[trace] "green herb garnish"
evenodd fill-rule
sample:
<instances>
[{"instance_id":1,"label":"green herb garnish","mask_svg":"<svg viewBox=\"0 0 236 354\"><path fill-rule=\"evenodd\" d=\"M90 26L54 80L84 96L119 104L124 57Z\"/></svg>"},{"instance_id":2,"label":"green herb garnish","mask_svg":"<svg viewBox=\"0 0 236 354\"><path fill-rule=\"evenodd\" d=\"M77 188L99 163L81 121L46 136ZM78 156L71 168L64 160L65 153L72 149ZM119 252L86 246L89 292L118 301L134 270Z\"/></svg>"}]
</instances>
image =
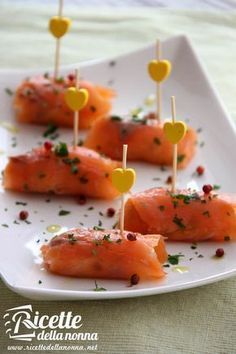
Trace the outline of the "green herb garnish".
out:
<instances>
[{"instance_id":1,"label":"green herb garnish","mask_svg":"<svg viewBox=\"0 0 236 354\"><path fill-rule=\"evenodd\" d=\"M14 93L11 89L7 88L5 88L5 92L10 96L12 96Z\"/></svg>"},{"instance_id":2,"label":"green herb garnish","mask_svg":"<svg viewBox=\"0 0 236 354\"><path fill-rule=\"evenodd\" d=\"M104 228L98 226L94 226L93 229L93 230L98 231L104 231Z\"/></svg>"},{"instance_id":3,"label":"green herb garnish","mask_svg":"<svg viewBox=\"0 0 236 354\"><path fill-rule=\"evenodd\" d=\"M67 235L68 237L69 243L73 245L77 240L74 236L73 234L69 234Z\"/></svg>"},{"instance_id":4,"label":"green herb garnish","mask_svg":"<svg viewBox=\"0 0 236 354\"><path fill-rule=\"evenodd\" d=\"M183 224L183 219L178 217L176 214L173 219L173 222L178 226L180 227L178 228L184 229L185 227L184 222Z\"/></svg>"},{"instance_id":5,"label":"green herb garnish","mask_svg":"<svg viewBox=\"0 0 236 354\"><path fill-rule=\"evenodd\" d=\"M205 216L210 217L210 215L209 211L204 211L202 214Z\"/></svg>"},{"instance_id":6,"label":"green herb garnish","mask_svg":"<svg viewBox=\"0 0 236 354\"><path fill-rule=\"evenodd\" d=\"M72 212L65 210L60 210L58 214L60 216L64 216L69 214Z\"/></svg>"},{"instance_id":7,"label":"green herb garnish","mask_svg":"<svg viewBox=\"0 0 236 354\"><path fill-rule=\"evenodd\" d=\"M68 151L67 144L62 142L60 142L60 143L56 145L54 151L56 156L62 156L60 157L67 156L68 156L69 152Z\"/></svg>"},{"instance_id":8,"label":"green herb garnish","mask_svg":"<svg viewBox=\"0 0 236 354\"><path fill-rule=\"evenodd\" d=\"M161 145L161 142L159 138L158 137L154 137L153 142L158 145Z\"/></svg>"},{"instance_id":9,"label":"green herb garnish","mask_svg":"<svg viewBox=\"0 0 236 354\"><path fill-rule=\"evenodd\" d=\"M184 195L186 194L171 194L172 198L180 200L183 200L184 204L189 204L191 200L200 200L200 196L195 191L195 193Z\"/></svg>"},{"instance_id":10,"label":"green herb garnish","mask_svg":"<svg viewBox=\"0 0 236 354\"><path fill-rule=\"evenodd\" d=\"M184 154L180 154L182 155L178 155L177 160L178 165L180 163L185 159L186 155Z\"/></svg>"},{"instance_id":11,"label":"green herb garnish","mask_svg":"<svg viewBox=\"0 0 236 354\"><path fill-rule=\"evenodd\" d=\"M160 211L164 211L165 210L165 206L164 205L160 205L159 207Z\"/></svg>"},{"instance_id":12,"label":"green herb garnish","mask_svg":"<svg viewBox=\"0 0 236 354\"><path fill-rule=\"evenodd\" d=\"M104 234L103 240L108 242L111 243L112 243L112 241L110 237L110 234L106 234L105 236Z\"/></svg>"},{"instance_id":13,"label":"green herb garnish","mask_svg":"<svg viewBox=\"0 0 236 354\"><path fill-rule=\"evenodd\" d=\"M93 291L98 291L96 292L103 291L107 291L107 289L103 287L99 287L95 279L95 289L94 287Z\"/></svg>"},{"instance_id":14,"label":"green herb garnish","mask_svg":"<svg viewBox=\"0 0 236 354\"><path fill-rule=\"evenodd\" d=\"M218 190L222 187L220 185L214 184L213 186L213 190Z\"/></svg>"},{"instance_id":15,"label":"green herb garnish","mask_svg":"<svg viewBox=\"0 0 236 354\"><path fill-rule=\"evenodd\" d=\"M51 123L49 124L48 124L47 128L43 134L43 137L47 137L55 132L58 128L55 124Z\"/></svg>"},{"instance_id":16,"label":"green herb garnish","mask_svg":"<svg viewBox=\"0 0 236 354\"><path fill-rule=\"evenodd\" d=\"M178 265L179 263L179 259L180 257L184 257L184 255L168 255L168 262L172 265Z\"/></svg>"},{"instance_id":17,"label":"green herb garnish","mask_svg":"<svg viewBox=\"0 0 236 354\"><path fill-rule=\"evenodd\" d=\"M122 118L121 117L116 115L113 115L109 118L113 121L122 121Z\"/></svg>"}]
</instances>

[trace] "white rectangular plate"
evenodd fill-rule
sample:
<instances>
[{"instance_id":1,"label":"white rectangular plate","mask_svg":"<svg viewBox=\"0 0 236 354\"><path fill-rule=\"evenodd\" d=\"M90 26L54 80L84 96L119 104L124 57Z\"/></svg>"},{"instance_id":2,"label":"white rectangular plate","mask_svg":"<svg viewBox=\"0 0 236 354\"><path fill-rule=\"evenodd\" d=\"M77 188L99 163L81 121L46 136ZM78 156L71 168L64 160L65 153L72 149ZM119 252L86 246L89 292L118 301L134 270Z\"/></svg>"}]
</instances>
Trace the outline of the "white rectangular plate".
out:
<instances>
[{"instance_id":1,"label":"white rectangular plate","mask_svg":"<svg viewBox=\"0 0 236 354\"><path fill-rule=\"evenodd\" d=\"M8 287L20 294L29 298L47 300L65 299L69 300L82 299L103 299L141 296L174 291L198 286L229 277L236 273L235 261L236 243L226 242L222 245L215 243L200 243L195 250L190 244L178 243L167 243L168 254L184 254L180 259L180 265L187 267L185 272L179 272L172 266L165 268L168 274L162 281L141 282L137 286L129 287L126 281L97 280L98 285L108 290L99 292L94 291L94 279L78 279L56 276L48 273L41 267L40 246L55 235L46 230L49 225L58 224L62 227L61 231L78 226L82 223L86 226L91 227L98 224L101 219L103 227L110 227L117 220L99 215L99 211L105 214L107 207L119 208L119 200L109 202L90 200L83 206L78 205L76 198L39 195L31 195L6 192L1 188L0 214L1 218L0 231L1 238L0 257L0 269L2 278ZM195 128L200 130L198 152L194 160L185 170L178 173L178 187L190 186L200 188L204 183L219 184L224 192L235 192L236 168L235 160L236 142L234 128L221 102L211 84L197 56L186 37L180 36L171 38L163 43L163 56L171 61L173 65L172 74L163 87L164 91L163 100L165 118L170 115L170 96L175 94L177 105L177 116ZM147 64L155 55L155 46L153 45L111 60L80 64L82 76L96 83L113 86L117 93L117 98L114 104L114 113L119 114L126 113L130 110L144 105L145 98L156 91L154 85L148 76L146 68ZM0 93L1 111L0 134L1 170L7 162L7 156L27 151L46 140L41 136L46 127L19 125L15 123L12 108L12 98L5 93L5 87L13 90L25 77L42 72L36 71L2 71L0 78ZM140 191L153 186L166 186L165 181L171 170L163 171L158 167L139 163L129 163L130 167L137 168L137 182L133 191ZM72 130L60 129L60 141L72 142ZM18 220L18 214L21 209L28 209L30 225ZM207 170L203 176L198 177L193 174L196 168L200 163ZM225 249L225 256L219 259L214 259L215 250L221 246ZM19 129L18 133L5 127L5 121L9 122ZM57 216L60 209L69 210L71 214L64 216ZM70 73L75 66L63 68L62 74ZM25 207L16 202L28 203Z\"/></svg>"}]
</instances>

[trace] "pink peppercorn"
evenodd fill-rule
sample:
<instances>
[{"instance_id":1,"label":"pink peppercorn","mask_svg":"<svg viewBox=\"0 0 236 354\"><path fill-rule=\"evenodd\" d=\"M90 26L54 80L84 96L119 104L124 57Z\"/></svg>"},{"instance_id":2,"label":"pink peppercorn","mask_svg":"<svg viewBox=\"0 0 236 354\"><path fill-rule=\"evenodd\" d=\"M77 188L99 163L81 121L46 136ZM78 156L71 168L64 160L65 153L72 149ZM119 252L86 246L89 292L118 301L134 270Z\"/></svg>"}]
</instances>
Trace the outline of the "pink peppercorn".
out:
<instances>
[{"instance_id":1,"label":"pink peppercorn","mask_svg":"<svg viewBox=\"0 0 236 354\"><path fill-rule=\"evenodd\" d=\"M73 74L69 74L68 77L69 80L72 81L75 79L75 75Z\"/></svg>"},{"instance_id":2,"label":"pink peppercorn","mask_svg":"<svg viewBox=\"0 0 236 354\"><path fill-rule=\"evenodd\" d=\"M209 194L213 189L213 187L209 184L205 185L202 187L202 189L205 194Z\"/></svg>"},{"instance_id":3,"label":"pink peppercorn","mask_svg":"<svg viewBox=\"0 0 236 354\"><path fill-rule=\"evenodd\" d=\"M53 145L50 141L46 141L45 143L44 141L44 146L45 150L50 151L52 149Z\"/></svg>"},{"instance_id":4,"label":"pink peppercorn","mask_svg":"<svg viewBox=\"0 0 236 354\"><path fill-rule=\"evenodd\" d=\"M222 248L218 248L216 251L215 255L217 256L215 257L222 257L224 254L224 249Z\"/></svg>"},{"instance_id":5,"label":"pink peppercorn","mask_svg":"<svg viewBox=\"0 0 236 354\"><path fill-rule=\"evenodd\" d=\"M86 204L87 200L86 196L82 195L80 195L78 199L78 203L79 205L83 205Z\"/></svg>"},{"instance_id":6,"label":"pink peppercorn","mask_svg":"<svg viewBox=\"0 0 236 354\"><path fill-rule=\"evenodd\" d=\"M198 166L196 169L196 171L199 176L203 174L205 169L204 168L203 166Z\"/></svg>"},{"instance_id":7,"label":"pink peppercorn","mask_svg":"<svg viewBox=\"0 0 236 354\"><path fill-rule=\"evenodd\" d=\"M22 220L26 220L27 219L29 215L28 211L23 210L21 211L20 211L19 215L19 219Z\"/></svg>"},{"instance_id":8,"label":"pink peppercorn","mask_svg":"<svg viewBox=\"0 0 236 354\"><path fill-rule=\"evenodd\" d=\"M137 285L138 284L140 279L139 275L135 273L136 274L134 274L130 277L130 281L131 285Z\"/></svg>"},{"instance_id":9,"label":"pink peppercorn","mask_svg":"<svg viewBox=\"0 0 236 354\"><path fill-rule=\"evenodd\" d=\"M115 209L110 207L111 208L108 208L106 213L108 217L113 217L115 214Z\"/></svg>"},{"instance_id":10,"label":"pink peppercorn","mask_svg":"<svg viewBox=\"0 0 236 354\"><path fill-rule=\"evenodd\" d=\"M128 233L127 235L127 239L130 241L136 241L136 235L132 233Z\"/></svg>"}]
</instances>

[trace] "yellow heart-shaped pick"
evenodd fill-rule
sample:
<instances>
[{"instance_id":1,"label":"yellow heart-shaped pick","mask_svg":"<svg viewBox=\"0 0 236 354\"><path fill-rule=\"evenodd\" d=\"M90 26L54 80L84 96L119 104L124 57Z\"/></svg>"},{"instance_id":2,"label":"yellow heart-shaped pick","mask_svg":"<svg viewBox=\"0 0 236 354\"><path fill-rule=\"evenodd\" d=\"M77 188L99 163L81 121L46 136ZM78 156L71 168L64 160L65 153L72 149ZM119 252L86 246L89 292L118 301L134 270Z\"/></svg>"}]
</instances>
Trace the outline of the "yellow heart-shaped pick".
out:
<instances>
[{"instance_id":1,"label":"yellow heart-shaped pick","mask_svg":"<svg viewBox=\"0 0 236 354\"><path fill-rule=\"evenodd\" d=\"M165 80L169 75L171 71L171 63L167 60L163 60L159 61L155 60L153 60L149 62L148 67L148 72L151 78L155 81L159 83Z\"/></svg>"},{"instance_id":2,"label":"yellow heart-shaped pick","mask_svg":"<svg viewBox=\"0 0 236 354\"><path fill-rule=\"evenodd\" d=\"M65 93L65 99L66 103L70 109L74 111L78 111L80 110L87 104L88 100L88 91L85 89L78 89L74 87L71 87L67 89Z\"/></svg>"},{"instance_id":3,"label":"yellow heart-shaped pick","mask_svg":"<svg viewBox=\"0 0 236 354\"><path fill-rule=\"evenodd\" d=\"M71 20L68 18L55 16L51 18L49 22L49 30L55 38L60 38L67 33L69 29L71 24Z\"/></svg>"},{"instance_id":4,"label":"yellow heart-shaped pick","mask_svg":"<svg viewBox=\"0 0 236 354\"><path fill-rule=\"evenodd\" d=\"M186 133L187 129L185 122L181 121L179 121L174 123L172 122L165 122L164 125L164 133L166 137L171 143L176 144L181 140L183 139Z\"/></svg>"},{"instance_id":5,"label":"yellow heart-shaped pick","mask_svg":"<svg viewBox=\"0 0 236 354\"><path fill-rule=\"evenodd\" d=\"M113 184L117 189L120 193L125 193L129 191L135 182L136 176L135 170L130 168L126 169L118 168L112 171L112 182Z\"/></svg>"}]
</instances>

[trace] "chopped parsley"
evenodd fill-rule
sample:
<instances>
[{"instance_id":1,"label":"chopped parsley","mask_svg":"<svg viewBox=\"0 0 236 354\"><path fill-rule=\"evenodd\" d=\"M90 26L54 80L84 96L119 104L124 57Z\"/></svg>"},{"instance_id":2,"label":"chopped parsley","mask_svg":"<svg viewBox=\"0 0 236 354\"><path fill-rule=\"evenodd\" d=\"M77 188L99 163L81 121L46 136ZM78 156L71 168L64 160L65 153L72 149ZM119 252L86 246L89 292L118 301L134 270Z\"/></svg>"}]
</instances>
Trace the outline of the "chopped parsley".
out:
<instances>
[{"instance_id":1,"label":"chopped parsley","mask_svg":"<svg viewBox=\"0 0 236 354\"><path fill-rule=\"evenodd\" d=\"M230 236L225 236L224 239L224 241L230 241Z\"/></svg>"},{"instance_id":2,"label":"chopped parsley","mask_svg":"<svg viewBox=\"0 0 236 354\"><path fill-rule=\"evenodd\" d=\"M58 83L63 83L64 82L64 78L62 77L58 77L60 78L56 78L55 81Z\"/></svg>"},{"instance_id":3,"label":"chopped parsley","mask_svg":"<svg viewBox=\"0 0 236 354\"><path fill-rule=\"evenodd\" d=\"M160 205L159 207L160 211L164 211L165 210L165 206L164 205Z\"/></svg>"},{"instance_id":4,"label":"chopped parsley","mask_svg":"<svg viewBox=\"0 0 236 354\"><path fill-rule=\"evenodd\" d=\"M159 138L158 137L154 137L153 142L157 145L161 145L161 142Z\"/></svg>"},{"instance_id":5,"label":"chopped parsley","mask_svg":"<svg viewBox=\"0 0 236 354\"><path fill-rule=\"evenodd\" d=\"M183 219L178 217L176 214L173 219L173 223L175 223L179 228L184 229L185 229L185 226L183 222Z\"/></svg>"},{"instance_id":6,"label":"chopped parsley","mask_svg":"<svg viewBox=\"0 0 236 354\"><path fill-rule=\"evenodd\" d=\"M107 289L103 287L99 287L95 279L95 289L94 287L93 291L98 291L96 292L103 291L107 291Z\"/></svg>"},{"instance_id":7,"label":"chopped parsley","mask_svg":"<svg viewBox=\"0 0 236 354\"><path fill-rule=\"evenodd\" d=\"M10 226L7 224L2 224L2 226L8 228Z\"/></svg>"},{"instance_id":8,"label":"chopped parsley","mask_svg":"<svg viewBox=\"0 0 236 354\"><path fill-rule=\"evenodd\" d=\"M110 237L110 234L106 234L105 236L104 234L103 240L108 242L111 243L112 243L112 241Z\"/></svg>"},{"instance_id":9,"label":"chopped parsley","mask_svg":"<svg viewBox=\"0 0 236 354\"><path fill-rule=\"evenodd\" d=\"M12 96L14 93L11 89L7 88L5 88L6 95L7 94L10 96Z\"/></svg>"},{"instance_id":10,"label":"chopped parsley","mask_svg":"<svg viewBox=\"0 0 236 354\"><path fill-rule=\"evenodd\" d=\"M87 177L83 176L82 176L79 178L80 182L80 183L85 184L89 182L87 181L89 181Z\"/></svg>"},{"instance_id":11,"label":"chopped parsley","mask_svg":"<svg viewBox=\"0 0 236 354\"><path fill-rule=\"evenodd\" d=\"M73 245L77 240L74 236L73 234L68 234L67 237L68 235L68 239L69 243Z\"/></svg>"},{"instance_id":12,"label":"chopped parsley","mask_svg":"<svg viewBox=\"0 0 236 354\"><path fill-rule=\"evenodd\" d=\"M93 229L93 230L98 231L104 231L104 228L98 226L94 226Z\"/></svg>"},{"instance_id":13,"label":"chopped parsley","mask_svg":"<svg viewBox=\"0 0 236 354\"><path fill-rule=\"evenodd\" d=\"M93 113L97 111L96 107L92 105L93 106L90 106L91 113L92 111Z\"/></svg>"},{"instance_id":14,"label":"chopped parsley","mask_svg":"<svg viewBox=\"0 0 236 354\"><path fill-rule=\"evenodd\" d=\"M69 152L68 151L67 144L62 142L58 143L55 147L54 151L56 156L62 156L60 157L68 156Z\"/></svg>"},{"instance_id":15,"label":"chopped parsley","mask_svg":"<svg viewBox=\"0 0 236 354\"><path fill-rule=\"evenodd\" d=\"M210 217L210 215L209 211L204 211L202 214L205 216Z\"/></svg>"},{"instance_id":16,"label":"chopped parsley","mask_svg":"<svg viewBox=\"0 0 236 354\"><path fill-rule=\"evenodd\" d=\"M180 163L185 159L186 155L184 154L180 154L182 155L178 155L177 160L178 165Z\"/></svg>"},{"instance_id":17,"label":"chopped parsley","mask_svg":"<svg viewBox=\"0 0 236 354\"><path fill-rule=\"evenodd\" d=\"M113 115L109 118L113 121L122 121L122 118L121 117L116 115Z\"/></svg>"},{"instance_id":18,"label":"chopped parsley","mask_svg":"<svg viewBox=\"0 0 236 354\"><path fill-rule=\"evenodd\" d=\"M26 206L28 204L26 202L16 201L15 204L18 205Z\"/></svg>"},{"instance_id":19,"label":"chopped parsley","mask_svg":"<svg viewBox=\"0 0 236 354\"><path fill-rule=\"evenodd\" d=\"M172 265L178 265L179 263L179 259L180 257L184 257L184 255L179 254L177 255L168 255L168 262Z\"/></svg>"},{"instance_id":20,"label":"chopped parsley","mask_svg":"<svg viewBox=\"0 0 236 354\"><path fill-rule=\"evenodd\" d=\"M214 184L213 186L213 190L218 190L222 187L220 185Z\"/></svg>"},{"instance_id":21,"label":"chopped parsley","mask_svg":"<svg viewBox=\"0 0 236 354\"><path fill-rule=\"evenodd\" d=\"M69 214L72 212L65 210L60 210L58 214L60 216L64 216Z\"/></svg>"},{"instance_id":22,"label":"chopped parsley","mask_svg":"<svg viewBox=\"0 0 236 354\"><path fill-rule=\"evenodd\" d=\"M172 198L180 200L183 200L184 204L190 204L190 201L193 200L200 200L200 195L199 197L198 193L195 192L191 194L171 194Z\"/></svg>"},{"instance_id":23,"label":"chopped parsley","mask_svg":"<svg viewBox=\"0 0 236 354\"><path fill-rule=\"evenodd\" d=\"M77 164L80 163L80 159L76 157L72 159L68 158L65 158L61 160L66 164L70 165L71 167L71 173L73 174L77 174L78 172L78 168Z\"/></svg>"},{"instance_id":24,"label":"chopped parsley","mask_svg":"<svg viewBox=\"0 0 236 354\"><path fill-rule=\"evenodd\" d=\"M47 128L43 134L43 138L44 136L45 138L54 133L55 133L58 128L55 124L51 123L49 123L47 127Z\"/></svg>"}]
</instances>

